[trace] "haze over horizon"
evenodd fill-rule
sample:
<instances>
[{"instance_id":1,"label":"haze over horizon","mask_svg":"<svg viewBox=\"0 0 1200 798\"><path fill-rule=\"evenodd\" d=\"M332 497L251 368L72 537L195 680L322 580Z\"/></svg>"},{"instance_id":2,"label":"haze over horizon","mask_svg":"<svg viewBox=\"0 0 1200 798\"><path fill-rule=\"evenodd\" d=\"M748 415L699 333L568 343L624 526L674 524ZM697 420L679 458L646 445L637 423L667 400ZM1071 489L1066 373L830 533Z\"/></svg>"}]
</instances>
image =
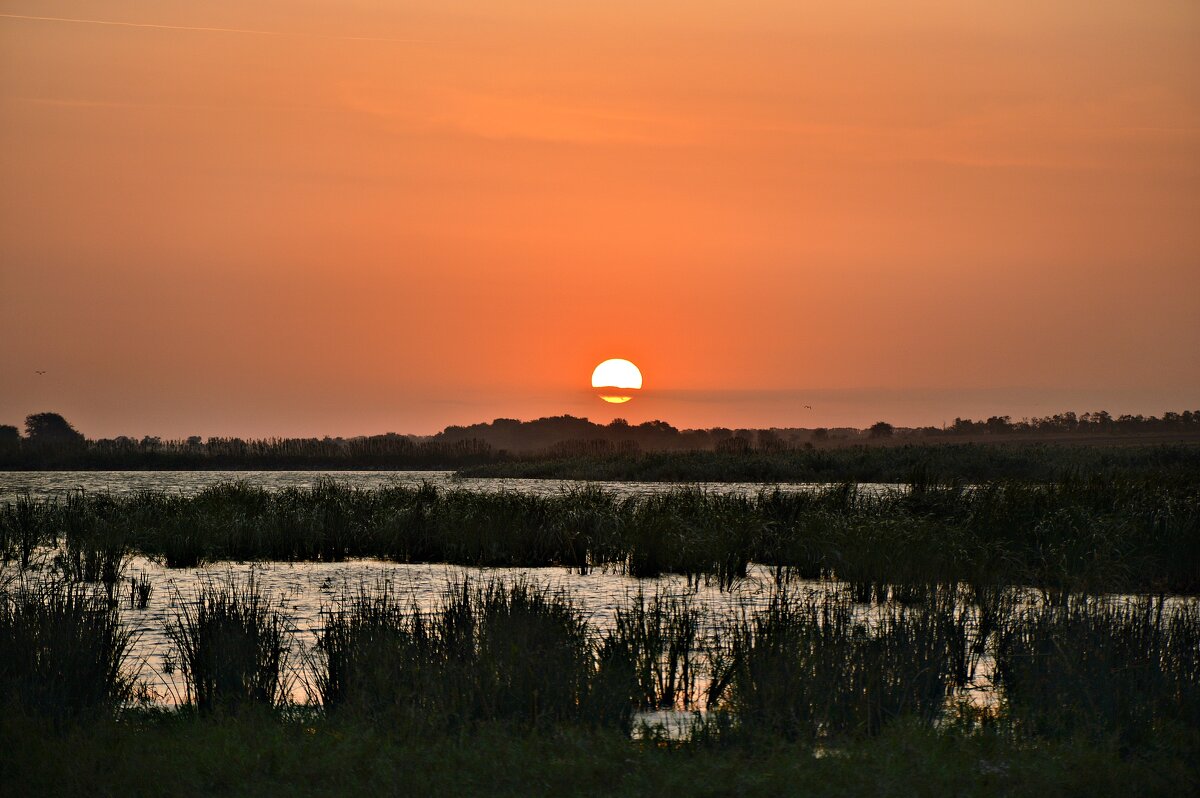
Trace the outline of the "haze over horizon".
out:
<instances>
[{"instance_id":1,"label":"haze over horizon","mask_svg":"<svg viewBox=\"0 0 1200 798\"><path fill-rule=\"evenodd\" d=\"M435 432L451 424L569 414L600 421L661 419L680 427L939 425L958 416L1042 416L1066 410L1154 414L1200 406L1200 3L1179 1L959 4L936 0L826 4L718 0L596 3L267 0L74 2L0 1L0 423L15 424L34 411L60 411L85 434L305 436ZM628 404L605 406L587 386L592 368L610 357L630 358L645 374L645 390Z\"/></svg>"}]
</instances>

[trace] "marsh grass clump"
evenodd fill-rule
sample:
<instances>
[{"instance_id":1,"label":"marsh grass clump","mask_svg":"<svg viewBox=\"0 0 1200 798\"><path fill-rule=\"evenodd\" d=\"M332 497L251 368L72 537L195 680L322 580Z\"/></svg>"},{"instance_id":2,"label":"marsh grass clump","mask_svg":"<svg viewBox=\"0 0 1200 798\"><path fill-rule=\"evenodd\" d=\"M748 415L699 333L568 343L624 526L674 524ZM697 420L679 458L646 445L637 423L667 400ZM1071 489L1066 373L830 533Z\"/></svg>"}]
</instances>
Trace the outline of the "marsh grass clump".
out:
<instances>
[{"instance_id":1,"label":"marsh grass clump","mask_svg":"<svg viewBox=\"0 0 1200 798\"><path fill-rule=\"evenodd\" d=\"M759 550L765 522L753 497L719 494L696 488L681 488L670 492L622 500L619 508L626 521L622 526L619 540L625 567L632 576L655 577L667 572L684 574L694 584L704 578L713 578L721 588L730 588L737 580L745 578L749 564Z\"/></svg>"},{"instance_id":2,"label":"marsh grass clump","mask_svg":"<svg viewBox=\"0 0 1200 798\"><path fill-rule=\"evenodd\" d=\"M950 602L929 602L918 607L889 607L872 614L856 613L855 604L848 596L834 594L800 597L786 590L778 590L765 608L731 619L710 656L711 678L707 700L716 724L726 723L726 733L810 741L847 736L878 735L887 725L905 718L930 727L941 715L952 690L965 682L967 624L963 613Z\"/></svg>"},{"instance_id":3,"label":"marsh grass clump","mask_svg":"<svg viewBox=\"0 0 1200 798\"><path fill-rule=\"evenodd\" d=\"M285 700L289 679L287 671L288 635L282 615L270 607L270 599L252 575L243 582L230 578L223 583L211 583L199 589L193 602L179 597L180 610L168 629L168 635L178 654L179 665L185 678L188 702L204 714L218 710L235 710L248 705L271 706Z\"/></svg>"},{"instance_id":4,"label":"marsh grass clump","mask_svg":"<svg viewBox=\"0 0 1200 798\"><path fill-rule=\"evenodd\" d=\"M143 573L139 573L129 579L129 602L130 608L143 609L147 608L153 589L153 585L149 576Z\"/></svg>"},{"instance_id":5,"label":"marsh grass clump","mask_svg":"<svg viewBox=\"0 0 1200 798\"><path fill-rule=\"evenodd\" d=\"M1195 730L1200 721L1200 605L1189 601L1169 608L1161 597L1114 602L1075 596L1059 606L1043 605L1010 616L1003 624L996 641L996 681L1005 698L1008 715L1018 729L1029 735L1065 738L1080 734L1098 737L1116 736L1124 746L1134 746L1152 741L1156 734L1171 732L1175 726Z\"/></svg>"},{"instance_id":6,"label":"marsh grass clump","mask_svg":"<svg viewBox=\"0 0 1200 798\"><path fill-rule=\"evenodd\" d=\"M424 612L398 598L386 584L371 591L362 590L339 607L327 610L317 646L319 658L315 684L317 696L331 713L384 719L421 728L457 728L493 720L530 728L567 723L619 723L628 719L628 707L613 714L602 711L613 706L606 691L615 691L627 704L633 689L627 684L614 688L611 673L598 664L588 625L566 595L523 581L508 584L494 580L481 587L465 581L449 585L433 610Z\"/></svg>"},{"instance_id":7,"label":"marsh grass clump","mask_svg":"<svg viewBox=\"0 0 1200 798\"><path fill-rule=\"evenodd\" d=\"M126 703L132 696L137 677L124 669L133 640L131 633L122 627L117 613L105 595L69 581L33 585L21 584L12 590L0 592L0 706L4 711L24 712L59 720L91 713L110 713Z\"/></svg>"},{"instance_id":8,"label":"marsh grass clump","mask_svg":"<svg viewBox=\"0 0 1200 798\"><path fill-rule=\"evenodd\" d=\"M24 494L0 506L0 558L5 563L16 560L22 570L28 568L35 550L53 534L54 525L52 517L55 503L51 500L42 501L33 499L30 495Z\"/></svg>"},{"instance_id":9,"label":"marsh grass clump","mask_svg":"<svg viewBox=\"0 0 1200 798\"><path fill-rule=\"evenodd\" d=\"M594 661L589 627L568 595L537 586L523 580L507 585L492 580L482 592L479 603L478 650L481 693L487 717L527 719L531 722L580 720L582 707L588 696Z\"/></svg>"},{"instance_id":10,"label":"marsh grass clump","mask_svg":"<svg viewBox=\"0 0 1200 798\"><path fill-rule=\"evenodd\" d=\"M318 660L314 684L316 696L327 711L375 715L410 714L416 716L444 712L446 708L437 706L437 664L446 657L445 624L436 625L399 599L387 583L372 591L361 585L358 594L338 607L323 609L323 627L316 646Z\"/></svg>"},{"instance_id":11,"label":"marsh grass clump","mask_svg":"<svg viewBox=\"0 0 1200 798\"><path fill-rule=\"evenodd\" d=\"M613 629L603 635L601 644L602 658L612 668L625 667L632 677L628 682L637 688L632 700L638 709L689 708L695 702L701 626L701 616L688 595L672 596L659 591L649 598L639 591L625 606L617 607Z\"/></svg>"}]
</instances>

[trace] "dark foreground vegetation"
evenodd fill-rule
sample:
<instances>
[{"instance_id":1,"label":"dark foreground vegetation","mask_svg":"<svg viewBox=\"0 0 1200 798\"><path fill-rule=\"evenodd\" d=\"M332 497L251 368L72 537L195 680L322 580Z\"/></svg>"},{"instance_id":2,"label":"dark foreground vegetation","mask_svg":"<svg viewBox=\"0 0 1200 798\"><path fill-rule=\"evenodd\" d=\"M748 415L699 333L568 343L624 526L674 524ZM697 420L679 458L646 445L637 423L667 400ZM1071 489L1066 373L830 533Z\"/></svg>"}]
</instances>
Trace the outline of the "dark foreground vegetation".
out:
<instances>
[{"instance_id":1,"label":"dark foreground vegetation","mask_svg":"<svg viewBox=\"0 0 1200 798\"><path fill-rule=\"evenodd\" d=\"M714 751L705 746L638 743L586 730L564 729L516 733L505 725L483 726L465 734L419 735L347 721L299 718L292 714L245 714L206 719L152 713L131 715L120 722L101 720L52 733L45 725L7 716L0 719L0 765L8 794L23 796L244 796L375 795L424 796L771 796L1029 796L1181 796L1195 793L1198 778L1191 749L1168 739L1151 751L1122 756L1116 746L1080 741L1021 742L990 732L969 736L902 727L842 746L835 755L815 756L810 748L780 741Z\"/></svg>"},{"instance_id":2,"label":"dark foreground vegetation","mask_svg":"<svg viewBox=\"0 0 1200 798\"><path fill-rule=\"evenodd\" d=\"M274 492L231 482L188 497L161 492L11 500L0 507L0 792L21 795L499 794L1186 795L1200 791L1200 468L1195 447L959 447L625 455L612 463L695 473L701 466L755 480L762 465L832 462L830 473L903 468L902 485L880 491L851 482L806 490L727 494L688 487L628 498L588 487L545 496L430 486L360 490L333 483ZM181 687L163 692L163 676L131 655L137 641L120 608L164 599L149 581L128 578L127 561L138 553L177 568L225 560L338 560L357 557L470 565L611 569L642 578L675 572L728 589L749 576L751 563L767 566L774 585L765 600L721 618L700 612L688 592L629 595L604 625L583 614L571 596L523 581L458 581L436 597L400 596L386 584L366 585L326 607L311 640L301 638L281 602L253 582L213 581L194 595L176 595L166 637ZM671 735L640 712L694 712L686 730ZM984 467L987 479L946 479Z\"/></svg>"},{"instance_id":3,"label":"dark foreground vegetation","mask_svg":"<svg viewBox=\"0 0 1200 798\"><path fill-rule=\"evenodd\" d=\"M1054 481L1082 474L1095 475L1200 476L1200 443L1100 445L1026 441L1018 443L911 443L890 446L861 445L826 448L747 449L742 451L708 451L621 453L554 452L461 467L458 476L476 478L528 478L609 481L694 482L830 482L851 481L885 483L936 480L978 482L1001 480Z\"/></svg>"},{"instance_id":4,"label":"dark foreground vegetation","mask_svg":"<svg viewBox=\"0 0 1200 798\"><path fill-rule=\"evenodd\" d=\"M115 583L130 553L142 553L176 568L223 560L325 561L369 557L405 562L440 562L478 566L561 566L579 570L612 569L642 578L671 572L728 586L744 576L751 561L774 568L779 577L838 578L859 593L915 601L939 585L967 583L979 590L1013 584L1038 588L1054 599L1076 591L1200 593L1200 484L1186 472L1163 471L1156 478L1098 475L1047 483L989 482L973 486L916 480L906 487L873 492L850 483L796 493L770 489L749 496L681 488L660 494L624 498L590 487L547 496L426 486L361 490L329 482L313 488L273 492L241 484L223 484L190 497L150 492L128 496L73 494L62 500L21 498L0 505L0 558L27 565L42 546L54 549L53 568L69 579Z\"/></svg>"},{"instance_id":5,"label":"dark foreground vegetation","mask_svg":"<svg viewBox=\"0 0 1200 798\"><path fill-rule=\"evenodd\" d=\"M313 651L298 650L275 602L252 583L215 584L180 604L172 637L188 682L184 705L176 711L133 705L138 692L118 611L103 593L76 584L15 582L0 593L0 771L11 794L252 794L386 791L401 794L805 794L1188 794L1200 775L1200 604L1146 599L1113 603L1075 594L1059 606L1027 602L1011 591L981 601L949 588L909 606L858 602L846 591L804 594L779 586L765 606L723 618L701 618L685 596L632 597L610 628L599 629L580 613L570 596L524 582L451 583L432 608L420 610L382 585L366 586L327 609ZM674 740L647 726L631 741L635 709L703 707L687 734ZM964 688L984 660L994 662L997 702L968 703ZM305 678L310 702L289 702L286 682ZM306 658L304 676L286 666L289 657Z\"/></svg>"}]
</instances>

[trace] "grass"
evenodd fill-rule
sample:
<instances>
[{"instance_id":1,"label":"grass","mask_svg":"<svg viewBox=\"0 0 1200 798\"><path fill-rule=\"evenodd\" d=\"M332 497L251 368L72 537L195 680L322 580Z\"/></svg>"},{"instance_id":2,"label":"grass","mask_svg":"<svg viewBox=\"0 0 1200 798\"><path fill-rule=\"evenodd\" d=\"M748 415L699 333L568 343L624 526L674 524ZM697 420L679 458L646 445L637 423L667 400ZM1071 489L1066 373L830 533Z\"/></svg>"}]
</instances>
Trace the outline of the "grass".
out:
<instances>
[{"instance_id":1,"label":"grass","mask_svg":"<svg viewBox=\"0 0 1200 798\"><path fill-rule=\"evenodd\" d=\"M1098 600L1073 595L1062 605L992 597L975 605L970 591L939 587L914 604L861 605L848 590L801 594L788 584L772 590L765 605L722 620L701 614L686 597L636 594L617 608L613 624L600 628L584 618L569 595L522 580L450 583L430 607L402 600L385 584L360 590L326 610L311 663L313 697L330 717L446 732L497 722L524 729L576 726L628 729L634 710L692 707L703 693L709 719L699 727L703 740L782 739L824 745L880 734L897 722L933 727L949 722L981 656L994 661L999 709L976 720L1002 724L1022 737L1116 739L1129 748L1143 748L1176 729L1200 734L1200 605L1194 601ZM137 675L127 664L131 636L122 630L116 604L96 590L65 583L17 584L0 592L0 678L5 706L62 719L89 712L112 715L134 697ZM203 715L290 706L288 657L297 647L286 620L252 578L209 583L180 607L166 631L185 679L187 704Z\"/></svg>"},{"instance_id":2,"label":"grass","mask_svg":"<svg viewBox=\"0 0 1200 798\"><path fill-rule=\"evenodd\" d=\"M31 714L59 721L88 714L110 714L132 698L137 677L127 666L133 636L119 624L118 614L107 597L80 585L56 582L33 585L24 583L0 591L0 713Z\"/></svg>"},{"instance_id":3,"label":"grass","mask_svg":"<svg viewBox=\"0 0 1200 798\"><path fill-rule=\"evenodd\" d=\"M126 554L140 551L175 568L222 560L325 561L359 557L483 566L613 568L641 578L676 572L729 587L745 576L750 562L773 566L783 576L834 577L854 585L858 598L915 601L939 585L966 583L982 587L998 584L1031 585L1054 597L1083 591L1200 593L1200 481L1184 478L1074 477L1051 483L991 482L970 487L919 477L906 488L872 492L850 483L794 493L767 488L754 495L728 495L686 487L628 499L590 486L547 496L509 491L391 487L365 491L329 482L310 488L272 492L242 484L223 484L190 497L154 493L120 496L78 494L64 502L16 500L0 508L15 560L26 561L25 551L61 542L61 570L77 581L100 580L111 586L123 571Z\"/></svg>"},{"instance_id":4,"label":"grass","mask_svg":"<svg viewBox=\"0 0 1200 798\"><path fill-rule=\"evenodd\" d=\"M116 609L101 592L60 584L33 591L19 584L0 596L0 681L7 704L0 714L0 770L14 794L301 794L377 790L406 794L658 794L686 789L697 794L1094 794L1189 794L1200 781L1200 606L1193 601L1098 602L1077 596L1030 606L986 593L936 588L914 603L864 607L848 591L803 596L787 585L776 590L765 607L737 614L716 627L683 597L636 594L619 607L614 625L601 631L581 616L570 596L520 580L451 583L429 608L402 599L387 585L365 586L326 610L315 661L317 705L289 704L282 682L293 635L254 582L216 582L183 606L172 627L194 711L170 712L133 707L134 683ZM684 704L702 691L710 711L688 740L629 739L632 710ZM957 696L978 654L975 643L996 660L1000 702L990 711L964 709ZM56 765L63 752L70 751L70 768Z\"/></svg>"},{"instance_id":5,"label":"grass","mask_svg":"<svg viewBox=\"0 0 1200 798\"><path fill-rule=\"evenodd\" d=\"M952 600L939 599L916 607L890 607L868 618L861 617L847 598L835 594L799 599L784 589L772 596L767 608L729 623L723 645L715 646L708 698L709 709L730 713L736 734L811 741L878 734L889 724L905 719L930 726L943 717L952 690L965 686L967 671L967 620Z\"/></svg>"},{"instance_id":6,"label":"grass","mask_svg":"<svg viewBox=\"0 0 1200 798\"><path fill-rule=\"evenodd\" d=\"M138 795L183 798L190 796L303 796L355 794L528 796L672 795L995 796L1176 796L1194 793L1200 773L1188 740L1165 739L1158 748L1123 757L1113 745L1088 741L1043 741L1030 745L993 732L965 735L899 725L821 756L801 745L759 742L755 747L637 744L617 735L585 729L516 732L506 724L485 724L465 734L407 734L370 725L306 718L255 714L210 718L137 714L121 722L103 721L56 731L24 719L0 716L0 767L9 794L32 796ZM61 766L66 751L70 751L70 767Z\"/></svg>"},{"instance_id":7,"label":"grass","mask_svg":"<svg viewBox=\"0 0 1200 798\"><path fill-rule=\"evenodd\" d=\"M151 580L144 572L129 578L129 604L130 608L146 609L148 607L153 590L153 585Z\"/></svg>"},{"instance_id":8,"label":"grass","mask_svg":"<svg viewBox=\"0 0 1200 798\"><path fill-rule=\"evenodd\" d=\"M202 713L238 710L247 705L273 706L286 700L288 682L287 659L289 647L285 623L280 613L270 608L270 598L252 576L241 583L231 578L223 584L212 583L200 588L193 602L178 596L180 609L167 631L177 653L187 689L186 701Z\"/></svg>"},{"instance_id":9,"label":"grass","mask_svg":"<svg viewBox=\"0 0 1200 798\"><path fill-rule=\"evenodd\" d=\"M5 502L0 511L0 561L6 564L11 561L16 560L22 569L28 568L34 551L42 544L52 522L45 516L53 509L53 504L36 501L28 496L20 496L15 501Z\"/></svg>"},{"instance_id":10,"label":"grass","mask_svg":"<svg viewBox=\"0 0 1200 798\"><path fill-rule=\"evenodd\" d=\"M658 592L649 597L640 591L623 606L616 609L614 627L604 638L602 645L602 660L615 670L624 669L636 687L632 697L637 709L690 708L696 701L696 683L699 667L702 617L688 595L674 596Z\"/></svg>"},{"instance_id":11,"label":"grass","mask_svg":"<svg viewBox=\"0 0 1200 798\"><path fill-rule=\"evenodd\" d=\"M1043 606L1010 616L999 634L996 650L997 681L1007 702L1008 715L1017 726L1033 736L1066 737L1083 734L1115 735L1125 747L1143 745L1176 727L1196 727L1200 720L1200 605L1189 603L1167 607L1161 599L1115 604L1075 597L1062 606Z\"/></svg>"},{"instance_id":12,"label":"grass","mask_svg":"<svg viewBox=\"0 0 1200 798\"><path fill-rule=\"evenodd\" d=\"M887 445L852 445L829 448L791 448L778 451L754 450L741 452L681 451L611 454L596 456L552 457L536 454L516 459L461 467L458 476L477 478L532 478L604 481L697 482L858 482L907 483L922 478L949 481L985 482L1001 480L1056 481L1075 474L1149 476L1194 475L1200 471L1200 446L1190 443L1109 445L1030 443L939 443Z\"/></svg>"},{"instance_id":13,"label":"grass","mask_svg":"<svg viewBox=\"0 0 1200 798\"><path fill-rule=\"evenodd\" d=\"M434 611L422 612L398 598L387 585L369 591L364 589L337 608L328 609L317 645L319 664L314 686L321 703L333 714L351 714L424 727L453 729L485 721L503 721L526 727L610 720L602 710L609 703L600 694L610 684L596 662L589 626L566 595L521 581L510 584L492 581L481 587L465 581L447 586Z\"/></svg>"}]
</instances>

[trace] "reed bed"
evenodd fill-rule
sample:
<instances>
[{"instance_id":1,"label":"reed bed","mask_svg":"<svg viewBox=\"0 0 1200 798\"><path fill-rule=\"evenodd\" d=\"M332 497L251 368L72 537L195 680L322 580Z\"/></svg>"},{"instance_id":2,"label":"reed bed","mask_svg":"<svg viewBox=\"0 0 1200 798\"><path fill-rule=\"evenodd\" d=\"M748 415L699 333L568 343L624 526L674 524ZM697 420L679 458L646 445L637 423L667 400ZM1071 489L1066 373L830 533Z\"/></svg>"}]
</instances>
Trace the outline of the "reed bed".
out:
<instances>
[{"instance_id":1,"label":"reed bed","mask_svg":"<svg viewBox=\"0 0 1200 798\"><path fill-rule=\"evenodd\" d=\"M398 595L388 584L365 585L325 610L315 645L305 659L312 707L296 707L290 687L299 663L296 633L254 579L214 581L180 606L167 631L187 685L186 704L205 717L239 714L245 709L297 711L401 733L442 734L500 723L519 729L600 728L628 735L637 710L706 708L691 732L694 741L749 746L773 740L824 748L884 734L895 727L951 730L966 699L981 657L994 664L994 702L974 709L976 720L1021 740L1118 740L1125 751L1147 750L1166 737L1200 743L1200 605L1194 600L1097 600L1075 595L1058 604L941 587L909 604L860 605L849 590L801 593L793 584L775 588L766 604L722 619L704 615L684 596L635 594L619 606L612 623L601 628L583 616L571 596L524 579L451 582L433 602ZM0 693L5 709L60 720L87 715L115 715L142 693L117 608L100 590L62 582L32 587L26 582L0 590Z\"/></svg>"},{"instance_id":2,"label":"reed bed","mask_svg":"<svg viewBox=\"0 0 1200 798\"><path fill-rule=\"evenodd\" d=\"M503 721L530 727L609 720L597 692L609 683L595 661L589 627L566 595L521 581L510 584L492 581L480 586L467 581L447 586L435 611L422 613L396 596L387 585L370 591L364 589L340 607L328 609L317 647L320 663L315 681L316 693L327 711L383 718L410 728L459 728L485 721Z\"/></svg>"},{"instance_id":3,"label":"reed bed","mask_svg":"<svg viewBox=\"0 0 1200 798\"><path fill-rule=\"evenodd\" d=\"M1042 606L1009 616L998 634L996 649L997 686L1003 691L1011 721L1029 735L1067 738L1079 735L1116 735L1125 747L1143 746L1178 727L1196 729L1200 721L1200 606L1193 602L1166 608L1162 599L1147 598L1116 604L1074 596L1062 606Z\"/></svg>"},{"instance_id":4,"label":"reed bed","mask_svg":"<svg viewBox=\"0 0 1200 798\"><path fill-rule=\"evenodd\" d=\"M200 712L233 711L248 706L273 706L286 700L289 677L287 665L289 637L283 616L271 607L270 595L263 591L252 575L242 583L231 578L223 583L211 583L201 588L193 600L177 597L180 609L167 631L177 653L187 689L186 701Z\"/></svg>"},{"instance_id":5,"label":"reed bed","mask_svg":"<svg viewBox=\"0 0 1200 798\"><path fill-rule=\"evenodd\" d=\"M1131 436L1126 444L1056 443L1051 440L986 443L896 443L888 445L835 444L812 447L797 446L743 451L654 451L563 456L552 453L533 453L509 459L462 466L457 473L463 477L663 482L849 482L906 483L922 475L941 481L1057 481L1078 474L1094 474L1109 477L1166 478L1194 476L1200 469L1200 447L1193 442L1146 444Z\"/></svg>"},{"instance_id":6,"label":"reed bed","mask_svg":"<svg viewBox=\"0 0 1200 798\"><path fill-rule=\"evenodd\" d=\"M366 491L330 482L311 488L273 492L233 482L190 497L148 492L127 497L76 494L64 501L19 499L0 506L0 539L6 559L26 564L38 547L56 546L62 571L75 581L118 581L129 552L143 553L176 568L224 560L325 561L372 556L400 562L442 562L475 566L566 567L578 570L613 569L644 578L672 572L729 586L745 576L749 562L769 565L783 577L835 578L853 585L859 600L893 599L914 602L941 586L1014 584L1034 587L1058 597L1080 592L1143 592L1200 593L1200 487L1195 480L1079 477L1051 483L991 482L972 486L938 483L918 474L908 487L869 493L850 483L800 492L767 489L746 497L686 487L638 498L622 498L591 486L543 497L511 491L392 487Z\"/></svg>"},{"instance_id":7,"label":"reed bed","mask_svg":"<svg viewBox=\"0 0 1200 798\"><path fill-rule=\"evenodd\" d=\"M642 710L689 708L696 703L697 678L701 668L700 658L703 641L702 632L704 621L688 595L676 596L658 592L649 597L640 591L622 607L617 608L613 630L604 636L601 646L601 659L615 672L623 672L632 688L633 705Z\"/></svg>"},{"instance_id":8,"label":"reed bed","mask_svg":"<svg viewBox=\"0 0 1200 798\"><path fill-rule=\"evenodd\" d=\"M723 642L713 649L708 708L731 714L738 732L755 736L814 741L831 738L880 734L886 725L904 719L930 726L943 717L949 696L967 684L967 613L943 598L914 607L893 606L864 618L845 595L799 598L784 589L773 596L766 608L728 623Z\"/></svg>"},{"instance_id":9,"label":"reed bed","mask_svg":"<svg viewBox=\"0 0 1200 798\"><path fill-rule=\"evenodd\" d=\"M48 717L56 722L89 714L107 714L126 704L133 697L138 674L130 670L128 660L133 636L120 625L118 613L105 595L73 583L55 582L33 584L22 581L0 590L0 711Z\"/></svg>"}]
</instances>

